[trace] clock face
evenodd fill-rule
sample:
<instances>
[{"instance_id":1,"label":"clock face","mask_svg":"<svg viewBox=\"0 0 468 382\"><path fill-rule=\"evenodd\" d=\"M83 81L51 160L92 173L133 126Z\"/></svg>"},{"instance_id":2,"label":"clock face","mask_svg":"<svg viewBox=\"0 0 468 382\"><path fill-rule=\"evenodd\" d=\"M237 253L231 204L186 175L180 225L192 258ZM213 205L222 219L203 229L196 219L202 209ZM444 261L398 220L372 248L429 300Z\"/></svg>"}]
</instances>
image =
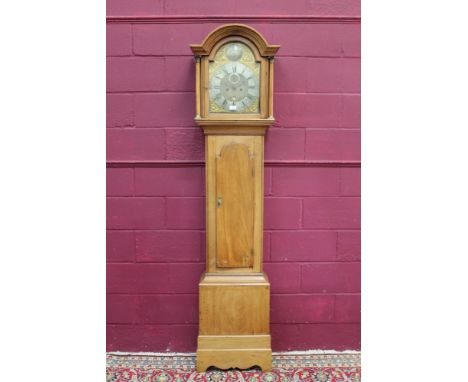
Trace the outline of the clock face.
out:
<instances>
[{"instance_id":1,"label":"clock face","mask_svg":"<svg viewBox=\"0 0 468 382\"><path fill-rule=\"evenodd\" d=\"M252 52L248 46L240 42L234 42L226 44L219 49L209 67L209 110L213 113L259 113L259 106L260 64L256 61Z\"/></svg>"}]
</instances>

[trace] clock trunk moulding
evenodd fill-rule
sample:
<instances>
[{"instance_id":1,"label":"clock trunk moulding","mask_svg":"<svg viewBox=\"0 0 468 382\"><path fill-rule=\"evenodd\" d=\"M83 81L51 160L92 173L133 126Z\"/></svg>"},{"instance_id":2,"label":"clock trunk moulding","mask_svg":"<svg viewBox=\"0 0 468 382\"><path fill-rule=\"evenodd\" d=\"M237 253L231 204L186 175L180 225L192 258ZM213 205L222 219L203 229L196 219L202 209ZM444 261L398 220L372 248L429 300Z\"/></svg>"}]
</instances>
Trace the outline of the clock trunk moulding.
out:
<instances>
[{"instance_id":1,"label":"clock trunk moulding","mask_svg":"<svg viewBox=\"0 0 468 382\"><path fill-rule=\"evenodd\" d=\"M202 275L199 286L199 330L197 352L197 371L203 371L212 365L221 369L236 368L246 369L256 365L265 370L270 370L272 365L271 340L269 328L270 296L270 286L267 276L263 271L263 214L264 136L268 127L273 123L273 58L280 46L268 44L261 34L249 26L238 24L229 24L220 27L211 32L200 45L190 45L196 59L196 112L195 121L205 132L206 186L206 271Z\"/></svg>"}]
</instances>

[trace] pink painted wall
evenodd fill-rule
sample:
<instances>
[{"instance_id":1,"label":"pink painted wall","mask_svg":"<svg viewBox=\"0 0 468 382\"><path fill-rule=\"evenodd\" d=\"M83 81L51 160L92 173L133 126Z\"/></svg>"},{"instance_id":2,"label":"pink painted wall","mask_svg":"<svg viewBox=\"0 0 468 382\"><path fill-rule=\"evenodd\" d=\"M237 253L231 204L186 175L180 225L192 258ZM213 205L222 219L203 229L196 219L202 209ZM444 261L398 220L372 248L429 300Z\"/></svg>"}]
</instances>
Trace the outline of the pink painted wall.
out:
<instances>
[{"instance_id":1,"label":"pink painted wall","mask_svg":"<svg viewBox=\"0 0 468 382\"><path fill-rule=\"evenodd\" d=\"M282 45L275 63L275 123L266 137L264 266L271 280L271 326L273 350L326 349L360 349L360 13L358 0L309 1L204 0L108 0L107 47L107 230L108 249L107 302L107 351L194 351L196 347L197 323L197 284L204 267L204 197L203 134L194 123L194 64L188 44L199 43L215 27L228 22L243 22L257 29L273 44Z\"/></svg>"}]
</instances>

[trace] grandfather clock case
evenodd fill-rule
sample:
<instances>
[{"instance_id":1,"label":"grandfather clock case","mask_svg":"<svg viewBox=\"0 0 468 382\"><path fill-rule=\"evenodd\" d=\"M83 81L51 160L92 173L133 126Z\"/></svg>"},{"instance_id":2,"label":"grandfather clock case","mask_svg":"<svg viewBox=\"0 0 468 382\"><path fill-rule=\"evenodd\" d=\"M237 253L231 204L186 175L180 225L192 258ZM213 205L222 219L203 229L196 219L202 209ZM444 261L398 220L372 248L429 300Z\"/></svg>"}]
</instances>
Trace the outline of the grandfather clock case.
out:
<instances>
[{"instance_id":1,"label":"grandfather clock case","mask_svg":"<svg viewBox=\"0 0 468 382\"><path fill-rule=\"evenodd\" d=\"M202 274L199 286L199 330L197 350L197 371L203 371L212 366L223 369L234 368L246 369L255 366L270 371L272 364L271 339L269 330L270 286L267 276L263 271L263 219L264 137L267 129L273 122L273 58L280 46L268 44L261 34L249 26L238 24L230 24L214 29L200 45L190 45L196 60L196 121L205 133L206 186L206 271Z\"/></svg>"}]
</instances>

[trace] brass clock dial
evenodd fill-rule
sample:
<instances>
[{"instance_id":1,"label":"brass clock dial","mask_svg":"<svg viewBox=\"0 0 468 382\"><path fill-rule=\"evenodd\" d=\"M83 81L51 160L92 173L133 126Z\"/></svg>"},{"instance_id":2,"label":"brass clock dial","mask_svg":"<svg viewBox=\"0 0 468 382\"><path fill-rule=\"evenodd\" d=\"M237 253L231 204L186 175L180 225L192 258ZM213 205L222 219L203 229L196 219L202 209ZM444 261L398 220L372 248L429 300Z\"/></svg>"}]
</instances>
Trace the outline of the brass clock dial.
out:
<instances>
[{"instance_id":1,"label":"brass clock dial","mask_svg":"<svg viewBox=\"0 0 468 382\"><path fill-rule=\"evenodd\" d=\"M219 113L259 113L259 92L260 78L259 80L260 67L259 63L255 61L255 57L248 46L239 42L232 42L221 47L210 64L209 71L209 106L210 112Z\"/></svg>"}]
</instances>

